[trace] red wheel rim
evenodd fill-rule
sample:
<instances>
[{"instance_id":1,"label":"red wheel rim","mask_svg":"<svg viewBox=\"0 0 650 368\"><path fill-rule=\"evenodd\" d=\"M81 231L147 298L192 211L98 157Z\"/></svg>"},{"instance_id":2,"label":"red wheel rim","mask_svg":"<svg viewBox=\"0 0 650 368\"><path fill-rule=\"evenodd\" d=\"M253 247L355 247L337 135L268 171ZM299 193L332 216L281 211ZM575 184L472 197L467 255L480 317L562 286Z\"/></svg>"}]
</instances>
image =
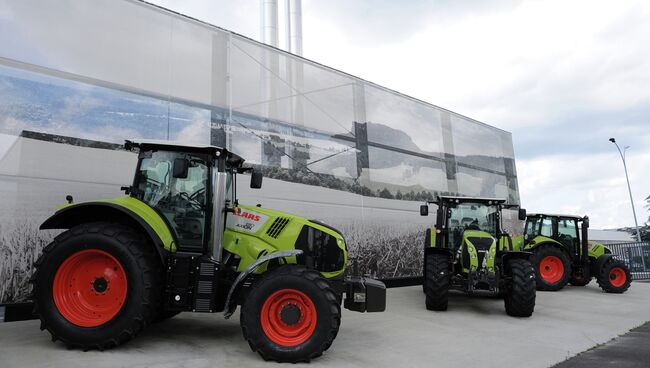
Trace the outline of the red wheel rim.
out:
<instances>
[{"instance_id":1,"label":"red wheel rim","mask_svg":"<svg viewBox=\"0 0 650 368\"><path fill-rule=\"evenodd\" d=\"M308 340L314 332L317 322L317 312L315 306L310 298L306 294L294 289L281 289L270 295L263 304L260 317L262 328L268 338L273 342L279 345L286 346L296 346L301 344Z\"/></svg>"},{"instance_id":2,"label":"red wheel rim","mask_svg":"<svg viewBox=\"0 0 650 368\"><path fill-rule=\"evenodd\" d=\"M53 285L53 298L56 306L61 315L72 324L83 327L95 327L108 322L120 311L126 299L127 289L127 280L125 272L120 263L111 255L101 250L91 249L80 251L73 254L64 261L56 272Z\"/></svg>"},{"instance_id":3,"label":"red wheel rim","mask_svg":"<svg viewBox=\"0 0 650 368\"><path fill-rule=\"evenodd\" d=\"M615 287L620 287L624 285L626 281L627 277L626 273L625 272L622 268L618 267L614 268L612 268L609 275L610 283Z\"/></svg>"},{"instance_id":4,"label":"red wheel rim","mask_svg":"<svg viewBox=\"0 0 650 368\"><path fill-rule=\"evenodd\" d=\"M559 257L555 256L545 256L541 261L539 267L539 274L543 280L550 283L554 283L560 281L563 277L565 272L563 262Z\"/></svg>"}]
</instances>

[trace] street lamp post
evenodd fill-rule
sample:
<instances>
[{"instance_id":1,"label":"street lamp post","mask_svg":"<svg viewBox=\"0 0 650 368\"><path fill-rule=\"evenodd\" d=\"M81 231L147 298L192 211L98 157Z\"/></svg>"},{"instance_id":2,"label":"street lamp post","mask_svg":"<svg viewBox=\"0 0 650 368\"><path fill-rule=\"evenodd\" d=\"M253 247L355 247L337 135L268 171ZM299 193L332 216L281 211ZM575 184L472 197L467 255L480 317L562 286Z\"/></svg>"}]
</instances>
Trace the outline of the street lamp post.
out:
<instances>
[{"instance_id":1,"label":"street lamp post","mask_svg":"<svg viewBox=\"0 0 650 368\"><path fill-rule=\"evenodd\" d=\"M624 152L620 148L616 142L615 138L610 138L609 141L616 145L617 148L622 159L626 178L630 200L632 208L635 224L637 241L641 243L641 238L635 210L629 179L627 170L625 157ZM626 145L625 149L629 148Z\"/></svg>"}]
</instances>

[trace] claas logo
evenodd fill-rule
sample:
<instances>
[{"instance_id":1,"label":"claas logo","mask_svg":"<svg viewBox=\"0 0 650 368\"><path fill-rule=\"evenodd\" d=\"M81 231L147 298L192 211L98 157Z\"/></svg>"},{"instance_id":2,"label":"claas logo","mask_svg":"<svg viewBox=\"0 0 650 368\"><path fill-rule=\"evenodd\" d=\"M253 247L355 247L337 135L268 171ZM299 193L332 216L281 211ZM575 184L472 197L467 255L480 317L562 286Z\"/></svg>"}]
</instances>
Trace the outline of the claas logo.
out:
<instances>
[{"instance_id":1,"label":"claas logo","mask_svg":"<svg viewBox=\"0 0 650 368\"><path fill-rule=\"evenodd\" d=\"M233 214L237 216L252 220L258 222L256 221L260 221L261 218L260 215L256 215L251 213L242 211L240 208L234 208Z\"/></svg>"}]
</instances>

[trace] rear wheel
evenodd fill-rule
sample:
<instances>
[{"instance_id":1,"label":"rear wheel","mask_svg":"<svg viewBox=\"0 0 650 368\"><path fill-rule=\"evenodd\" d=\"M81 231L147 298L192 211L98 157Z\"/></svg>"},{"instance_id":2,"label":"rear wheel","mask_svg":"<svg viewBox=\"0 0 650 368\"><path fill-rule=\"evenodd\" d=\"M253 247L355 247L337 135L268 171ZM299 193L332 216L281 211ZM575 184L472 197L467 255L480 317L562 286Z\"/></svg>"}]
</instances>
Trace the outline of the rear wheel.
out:
<instances>
[{"instance_id":1,"label":"rear wheel","mask_svg":"<svg viewBox=\"0 0 650 368\"><path fill-rule=\"evenodd\" d=\"M569 258L561 249L551 246L542 246L534 251L534 264L537 275L536 279L538 290L549 291L556 291L561 289L568 283L571 272L571 267Z\"/></svg>"},{"instance_id":2,"label":"rear wheel","mask_svg":"<svg viewBox=\"0 0 650 368\"><path fill-rule=\"evenodd\" d=\"M623 293L630 287L631 277L628 267L621 261L613 258L604 263L597 278L597 281L602 290L609 293Z\"/></svg>"},{"instance_id":3,"label":"rear wheel","mask_svg":"<svg viewBox=\"0 0 650 368\"><path fill-rule=\"evenodd\" d=\"M449 257L445 254L440 254L433 253L426 255L425 278L426 308L429 310L440 311L444 311L448 309L449 273Z\"/></svg>"},{"instance_id":4,"label":"rear wheel","mask_svg":"<svg viewBox=\"0 0 650 368\"><path fill-rule=\"evenodd\" d=\"M585 286L590 283L592 277L591 276L587 267L584 267L582 271L578 270L574 270L569 281L571 285L580 287Z\"/></svg>"},{"instance_id":5,"label":"rear wheel","mask_svg":"<svg viewBox=\"0 0 650 368\"><path fill-rule=\"evenodd\" d=\"M244 337L253 351L257 351L263 359L281 362L299 362L308 361L321 355L332 343L338 332L341 318L341 309L336 295L329 282L317 272L301 266L282 266L265 274L261 279L254 284L241 309L240 321Z\"/></svg>"},{"instance_id":6,"label":"rear wheel","mask_svg":"<svg viewBox=\"0 0 650 368\"><path fill-rule=\"evenodd\" d=\"M132 229L121 225L108 223L92 223L77 226L57 236L53 242L44 249L43 254L36 263L36 272L34 280L34 299L37 312L41 320L41 328L50 331L53 340L60 340L72 348L78 347L84 350L112 348L131 339L154 319L159 301L161 269L159 260L154 252L142 237Z\"/></svg>"},{"instance_id":7,"label":"rear wheel","mask_svg":"<svg viewBox=\"0 0 650 368\"><path fill-rule=\"evenodd\" d=\"M532 315L535 305L536 294L535 271L530 261L522 259L511 259L507 261L507 268L511 276L511 282L508 288L504 299L506 312L508 315L518 317L528 317Z\"/></svg>"}]
</instances>

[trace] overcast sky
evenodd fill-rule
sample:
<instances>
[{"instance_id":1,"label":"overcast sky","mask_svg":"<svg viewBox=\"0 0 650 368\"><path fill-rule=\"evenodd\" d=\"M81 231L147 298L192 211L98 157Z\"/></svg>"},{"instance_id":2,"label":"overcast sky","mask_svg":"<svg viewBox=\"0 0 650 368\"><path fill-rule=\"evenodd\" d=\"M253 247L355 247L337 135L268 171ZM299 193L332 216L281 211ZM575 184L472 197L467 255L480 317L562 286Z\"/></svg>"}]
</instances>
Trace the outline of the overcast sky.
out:
<instances>
[{"instance_id":1,"label":"overcast sky","mask_svg":"<svg viewBox=\"0 0 650 368\"><path fill-rule=\"evenodd\" d=\"M620 144L631 146L626 155L635 204L640 223L649 217L644 200L650 193L650 1L553 1L475 0L469 1L303 0L303 29L305 57L456 112L512 132L515 150L522 204L529 210L589 214L593 228L632 226L633 220L621 159L608 138L615 136ZM157 4L259 40L259 0L151 0Z\"/></svg>"}]
</instances>

